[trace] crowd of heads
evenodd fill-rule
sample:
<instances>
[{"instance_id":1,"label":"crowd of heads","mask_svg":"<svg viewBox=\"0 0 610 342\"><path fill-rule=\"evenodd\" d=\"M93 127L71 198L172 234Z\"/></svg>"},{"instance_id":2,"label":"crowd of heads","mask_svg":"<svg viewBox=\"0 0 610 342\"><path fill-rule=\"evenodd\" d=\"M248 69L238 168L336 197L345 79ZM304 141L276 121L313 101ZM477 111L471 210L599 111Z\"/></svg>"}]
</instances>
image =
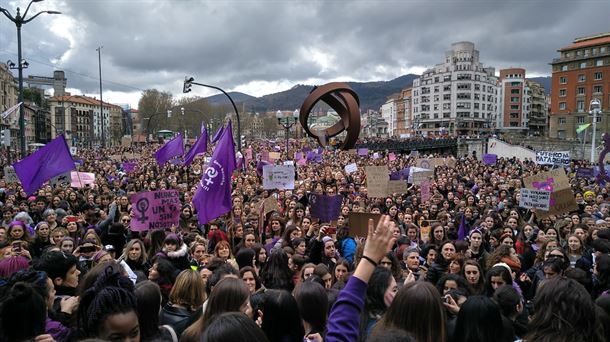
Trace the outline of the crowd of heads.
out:
<instances>
[{"instance_id":1,"label":"crowd of heads","mask_svg":"<svg viewBox=\"0 0 610 342\"><path fill-rule=\"evenodd\" d=\"M276 149L274 142L256 141L248 145L255 156L232 174L231 211L203 225L191 201L205 169L206 157L200 155L190 167L171 164L159 168L152 156L155 145L79 151L80 171L96 173L95 186L77 188L49 183L30 196L19 185L0 178L0 341L23 341L41 338L58 341L102 340L117 341L282 341L324 340L328 332L328 318L359 264L369 262L363 254L367 236L358 236L350 213L386 214L392 222L393 245L383 254L367 282L362 308L356 322L359 341L601 341L610 338L610 221L609 186L576 176L577 169L591 166L582 161L574 161L565 169L578 209L553 216L518 206L524 178L550 169L530 161L500 158L495 165L486 165L474 155L456 156L433 155L451 162L432 168L430 199L422 199L422 186L409 183L406 192L377 197L368 196L366 166L388 166L388 174L416 165L417 155L397 152L391 159L385 151L363 157L349 151L324 149L322 160L296 166L295 187L289 190L265 190L256 166L264 151ZM179 223L169 229L131 230L131 223L135 216L130 199L136 192L178 189L181 202ZM312 216L311 194L342 196L341 209L329 223ZM295 152L314 148L307 143L294 141L275 163L292 160ZM120 164L137 155L138 169L125 173ZM348 173L344 166L357 162L357 171ZM460 225L467 230L466 238L459 238Z\"/></svg>"}]
</instances>

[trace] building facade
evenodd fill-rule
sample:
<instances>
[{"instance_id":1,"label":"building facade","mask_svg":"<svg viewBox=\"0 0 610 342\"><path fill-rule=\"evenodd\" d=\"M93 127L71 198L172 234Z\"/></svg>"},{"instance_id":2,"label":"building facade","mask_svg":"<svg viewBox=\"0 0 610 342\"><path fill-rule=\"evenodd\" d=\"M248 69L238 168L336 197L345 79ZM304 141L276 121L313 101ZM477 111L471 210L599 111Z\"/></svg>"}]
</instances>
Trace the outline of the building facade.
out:
<instances>
[{"instance_id":1,"label":"building facade","mask_svg":"<svg viewBox=\"0 0 610 342\"><path fill-rule=\"evenodd\" d=\"M529 116L529 109L528 96L526 93L526 88L525 69L516 68L500 70L498 105L498 113L496 123L496 128L504 132L511 131L526 132L528 128L527 123L527 119Z\"/></svg>"},{"instance_id":2,"label":"building facade","mask_svg":"<svg viewBox=\"0 0 610 342\"><path fill-rule=\"evenodd\" d=\"M100 109L99 100L85 96L75 95L68 95L64 96L52 97L47 100L50 106L52 127L51 134L52 138L60 134L65 134L69 146L88 147L101 146L102 140L102 119L100 115ZM104 102L103 110L104 116L106 144L107 146L111 145L110 140L111 134L109 122L111 106L121 108Z\"/></svg>"},{"instance_id":3,"label":"building facade","mask_svg":"<svg viewBox=\"0 0 610 342\"><path fill-rule=\"evenodd\" d=\"M420 78L414 80L413 84L412 103L413 122L419 127L418 131L424 134L442 134L446 132L457 135L477 135L483 133L489 133L493 130L497 112L498 80L495 76L495 68L485 67L479 60L479 52L471 42L458 42L451 45L451 50L446 52L444 61L432 68L425 71Z\"/></svg>"},{"instance_id":4,"label":"building facade","mask_svg":"<svg viewBox=\"0 0 610 342\"><path fill-rule=\"evenodd\" d=\"M369 110L362 114L361 119L361 136L365 138L387 138L390 136L389 129L389 124L385 121L380 112Z\"/></svg>"},{"instance_id":5,"label":"building facade","mask_svg":"<svg viewBox=\"0 0 610 342\"><path fill-rule=\"evenodd\" d=\"M550 98L546 95L545 88L540 84L530 80L526 80L526 92L529 105L529 117L527 121L528 129L528 135L544 137L548 135L548 126L549 110Z\"/></svg>"},{"instance_id":6,"label":"building facade","mask_svg":"<svg viewBox=\"0 0 610 342\"><path fill-rule=\"evenodd\" d=\"M575 39L571 45L559 49L560 56L552 60L552 79L551 104L549 122L549 136L553 138L570 139L588 139L592 132L592 126L578 135L576 129L583 124L592 123L593 118L589 114L589 105L593 99L598 99L601 103L602 112L597 118L597 140L601 139L602 133L608 132L610 125L610 32L602 34Z\"/></svg>"}]
</instances>

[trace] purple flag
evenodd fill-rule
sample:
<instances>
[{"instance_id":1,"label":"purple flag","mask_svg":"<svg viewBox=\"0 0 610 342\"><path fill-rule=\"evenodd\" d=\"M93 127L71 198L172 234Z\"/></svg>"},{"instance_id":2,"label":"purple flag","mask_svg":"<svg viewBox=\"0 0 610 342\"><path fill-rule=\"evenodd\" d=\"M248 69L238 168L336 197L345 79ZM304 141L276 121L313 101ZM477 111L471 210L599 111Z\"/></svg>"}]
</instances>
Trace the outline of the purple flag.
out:
<instances>
[{"instance_id":1,"label":"purple flag","mask_svg":"<svg viewBox=\"0 0 610 342\"><path fill-rule=\"evenodd\" d=\"M205 224L231 210L231 176L236 167L235 150L234 144L232 136L231 121L220 137L207 168L204 173L202 178L193 197L192 202L197 211L200 224Z\"/></svg>"},{"instance_id":2,"label":"purple flag","mask_svg":"<svg viewBox=\"0 0 610 342\"><path fill-rule=\"evenodd\" d=\"M169 160L177 156L180 156L184 154L183 139L182 135L178 133L178 136L163 145L159 150L155 152L155 158L159 166L162 167Z\"/></svg>"},{"instance_id":3,"label":"purple flag","mask_svg":"<svg viewBox=\"0 0 610 342\"><path fill-rule=\"evenodd\" d=\"M488 165L492 165L496 164L497 160L497 155L495 154L484 154L482 158L483 158L483 160L484 164Z\"/></svg>"},{"instance_id":4,"label":"purple flag","mask_svg":"<svg viewBox=\"0 0 610 342\"><path fill-rule=\"evenodd\" d=\"M390 174L390 180L408 180L409 175L410 171L410 168L405 168L401 170L393 172Z\"/></svg>"},{"instance_id":5,"label":"purple flag","mask_svg":"<svg viewBox=\"0 0 610 342\"><path fill-rule=\"evenodd\" d=\"M317 153L314 151L309 151L311 152L307 152L306 160L308 161L317 162L321 162L322 160L322 154L318 153Z\"/></svg>"},{"instance_id":6,"label":"purple flag","mask_svg":"<svg viewBox=\"0 0 610 342\"><path fill-rule=\"evenodd\" d=\"M465 215L462 214L462 215L458 230L458 240L465 240L466 236L468 235L469 231L468 225L466 223L465 219Z\"/></svg>"},{"instance_id":7,"label":"purple flag","mask_svg":"<svg viewBox=\"0 0 610 342\"><path fill-rule=\"evenodd\" d=\"M258 176L261 177L263 176L263 167L266 165L271 165L273 164L265 160L260 160L257 164L256 171Z\"/></svg>"},{"instance_id":8,"label":"purple flag","mask_svg":"<svg viewBox=\"0 0 610 342\"><path fill-rule=\"evenodd\" d=\"M20 161L13 164L15 171L22 184L24 191L29 195L33 193L41 187L43 183L58 175L75 169L75 165L64 137L65 136L61 135L45 145L45 146Z\"/></svg>"},{"instance_id":9,"label":"purple flag","mask_svg":"<svg viewBox=\"0 0 610 342\"><path fill-rule=\"evenodd\" d=\"M125 172L130 173L136 170L138 163L134 162L124 162L123 164L122 162L122 167Z\"/></svg>"},{"instance_id":10,"label":"purple flag","mask_svg":"<svg viewBox=\"0 0 610 342\"><path fill-rule=\"evenodd\" d=\"M221 137L224 130L224 126L220 126L220 127L217 131L213 137L211 141L212 144L216 143L220 138Z\"/></svg>"},{"instance_id":11,"label":"purple flag","mask_svg":"<svg viewBox=\"0 0 610 342\"><path fill-rule=\"evenodd\" d=\"M309 198L309 202L311 205L311 215L314 217L319 218L321 222L329 222L338 218L340 213L343 199L343 195L337 195L331 196L325 195L311 194Z\"/></svg>"},{"instance_id":12,"label":"purple flag","mask_svg":"<svg viewBox=\"0 0 610 342\"><path fill-rule=\"evenodd\" d=\"M185 157L183 165L187 166L191 164L196 156L207 151L207 142L208 138L207 131L204 124L202 122L201 129L201 134L200 136L191 148Z\"/></svg>"},{"instance_id":13,"label":"purple flag","mask_svg":"<svg viewBox=\"0 0 610 342\"><path fill-rule=\"evenodd\" d=\"M367 156L368 154L368 148L359 148L357 151L358 156Z\"/></svg>"}]
</instances>

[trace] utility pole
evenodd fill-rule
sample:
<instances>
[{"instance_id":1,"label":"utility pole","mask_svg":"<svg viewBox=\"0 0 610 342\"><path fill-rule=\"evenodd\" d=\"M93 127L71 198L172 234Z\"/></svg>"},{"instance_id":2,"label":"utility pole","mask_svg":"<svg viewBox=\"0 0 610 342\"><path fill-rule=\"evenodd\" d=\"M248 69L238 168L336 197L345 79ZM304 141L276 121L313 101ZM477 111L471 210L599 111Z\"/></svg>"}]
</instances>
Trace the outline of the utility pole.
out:
<instances>
[{"instance_id":1,"label":"utility pole","mask_svg":"<svg viewBox=\"0 0 610 342\"><path fill-rule=\"evenodd\" d=\"M100 106L101 128L101 148L105 148L106 144L105 129L105 123L103 109L102 85L102 79L101 58L101 50L104 46L100 46L95 50L99 52L98 53L99 78L100 98Z\"/></svg>"}]
</instances>

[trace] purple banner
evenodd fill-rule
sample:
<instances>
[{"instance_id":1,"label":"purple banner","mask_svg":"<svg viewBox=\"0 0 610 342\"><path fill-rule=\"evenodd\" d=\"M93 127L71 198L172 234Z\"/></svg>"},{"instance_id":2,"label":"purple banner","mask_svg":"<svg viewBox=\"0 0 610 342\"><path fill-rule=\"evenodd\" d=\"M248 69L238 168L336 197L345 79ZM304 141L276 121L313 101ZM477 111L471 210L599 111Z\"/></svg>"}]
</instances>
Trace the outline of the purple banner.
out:
<instances>
[{"instance_id":1,"label":"purple banner","mask_svg":"<svg viewBox=\"0 0 610 342\"><path fill-rule=\"evenodd\" d=\"M408 180L409 175L410 171L410 168L405 168L401 170L393 172L390 174L390 180Z\"/></svg>"},{"instance_id":2,"label":"purple banner","mask_svg":"<svg viewBox=\"0 0 610 342\"><path fill-rule=\"evenodd\" d=\"M342 195L338 195L330 196L325 195L311 194L309 198L309 202L311 205L311 215L316 218L319 218L321 222L329 222L338 218L340 213L343 197Z\"/></svg>"},{"instance_id":3,"label":"purple banner","mask_svg":"<svg viewBox=\"0 0 610 342\"><path fill-rule=\"evenodd\" d=\"M360 156L367 156L368 154L368 148L360 148L357 150L357 154Z\"/></svg>"},{"instance_id":4,"label":"purple banner","mask_svg":"<svg viewBox=\"0 0 610 342\"><path fill-rule=\"evenodd\" d=\"M159 191L143 192L135 194L131 197L131 201L134 216L131 222L131 230L136 231L147 231L153 229L170 229L172 225L177 227L179 223L180 208L181 206L178 190L161 190Z\"/></svg>"},{"instance_id":5,"label":"purple banner","mask_svg":"<svg viewBox=\"0 0 610 342\"><path fill-rule=\"evenodd\" d=\"M132 162L124 162L123 164L122 162L122 167L125 172L130 173L136 170L138 163Z\"/></svg>"},{"instance_id":6,"label":"purple banner","mask_svg":"<svg viewBox=\"0 0 610 342\"><path fill-rule=\"evenodd\" d=\"M484 164L488 165L492 165L496 164L497 160L497 155L495 154L484 154L482 158L483 158L483 160Z\"/></svg>"},{"instance_id":7,"label":"purple banner","mask_svg":"<svg viewBox=\"0 0 610 342\"><path fill-rule=\"evenodd\" d=\"M576 175L577 177L588 178L593 178L595 175L595 173L593 169L591 168L584 168L580 167L582 168L577 169ZM597 171L599 172L598 168Z\"/></svg>"}]
</instances>

